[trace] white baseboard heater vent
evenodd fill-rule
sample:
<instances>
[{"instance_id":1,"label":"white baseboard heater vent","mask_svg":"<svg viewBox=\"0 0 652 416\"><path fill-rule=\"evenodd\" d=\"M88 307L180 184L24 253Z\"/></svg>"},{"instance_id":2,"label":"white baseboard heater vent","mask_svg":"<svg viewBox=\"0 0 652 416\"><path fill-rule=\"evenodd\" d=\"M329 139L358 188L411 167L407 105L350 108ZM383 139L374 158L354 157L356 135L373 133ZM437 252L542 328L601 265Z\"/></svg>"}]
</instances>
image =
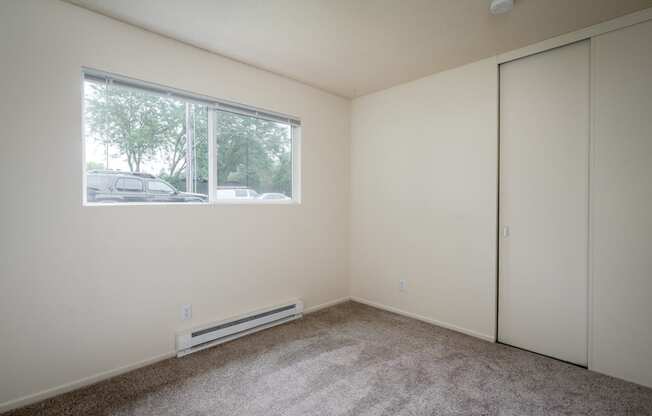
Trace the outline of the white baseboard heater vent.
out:
<instances>
[{"instance_id":1,"label":"white baseboard heater vent","mask_svg":"<svg viewBox=\"0 0 652 416\"><path fill-rule=\"evenodd\" d=\"M272 307L259 310L244 315L179 332L176 336L176 347L177 357L181 357L189 354L198 351L233 340L240 337L265 329L301 318L304 309L302 300L298 300Z\"/></svg>"}]
</instances>

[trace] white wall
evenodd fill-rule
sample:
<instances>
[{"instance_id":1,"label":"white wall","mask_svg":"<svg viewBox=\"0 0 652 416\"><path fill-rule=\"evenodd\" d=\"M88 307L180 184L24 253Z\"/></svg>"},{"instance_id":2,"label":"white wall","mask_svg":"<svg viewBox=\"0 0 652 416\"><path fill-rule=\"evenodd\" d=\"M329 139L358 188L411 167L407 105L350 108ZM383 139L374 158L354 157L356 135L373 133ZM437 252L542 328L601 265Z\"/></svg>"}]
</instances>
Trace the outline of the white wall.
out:
<instances>
[{"instance_id":1,"label":"white wall","mask_svg":"<svg viewBox=\"0 0 652 416\"><path fill-rule=\"evenodd\" d=\"M496 286L497 68L494 57L350 101L135 28L58 1L14 0L0 3L0 193L0 408L21 403L25 396L75 386L74 382L172 353L174 331L189 324L180 322L180 305L193 303L195 323L218 319L294 297L304 298L308 308L348 296L400 311L487 339L494 339ZM86 66L302 117L303 123L303 184L301 205L268 206L172 206L82 207L81 97L80 66ZM604 274L595 273L596 317L612 318L593 327L595 369L650 385L650 369L638 364L650 361L649 303L644 295L649 293L648 234L639 224L647 218L637 202L617 220L598 230L594 260ZM603 174L629 166L624 178L649 165L647 143L638 135L628 148L606 139L596 148L598 156L616 155L619 159L602 159ZM617 178L591 190L606 203L596 218L621 207L618 196L648 204L645 182L618 182ZM622 110L613 114L617 118L643 120L648 98L632 78L623 84L607 65L601 74L623 89L606 92L639 101L641 114ZM627 262L628 282L639 285L629 291L609 280L622 273L619 261L603 264L615 253L634 256L635 262ZM622 49L605 40L601 53L615 58ZM633 237L628 245L612 238L625 229ZM623 320L613 318L620 309L614 299L627 306ZM649 131L649 126L639 125L631 134ZM399 279L407 280L406 291L399 291ZM636 335L622 353L622 341ZM603 127L605 139L618 135ZM637 162L632 165L617 164L618 160ZM643 52L649 41L637 45Z\"/></svg>"},{"instance_id":2,"label":"white wall","mask_svg":"<svg viewBox=\"0 0 652 416\"><path fill-rule=\"evenodd\" d=\"M357 298L401 310L440 324L492 340L495 335L496 203L497 171L497 69L495 59L490 58L354 100L352 109L351 194L351 261L352 295ZM401 292L398 285L401 279L406 279L406 290Z\"/></svg>"},{"instance_id":3,"label":"white wall","mask_svg":"<svg viewBox=\"0 0 652 416\"><path fill-rule=\"evenodd\" d=\"M350 102L307 86L202 51L61 2L12 0L0 2L0 190L0 404L103 372L171 353L174 347L173 333L187 323L180 322L180 305L192 303L195 323L222 318L295 297L304 298L307 308L348 296L349 128ZM82 173L80 71L82 65L301 117L303 122L303 188L301 205L267 206L163 206L82 207Z\"/></svg>"},{"instance_id":4,"label":"white wall","mask_svg":"<svg viewBox=\"0 0 652 416\"><path fill-rule=\"evenodd\" d=\"M652 203L649 182L652 171L651 111L652 88L650 43L652 39L652 8L647 10L518 50L353 100L351 128L351 243L350 268L352 297L490 340L495 333L497 130L497 61L502 62L587 38L592 38L592 127L590 219L589 369L652 387L651 265L652 225L649 214ZM407 282L405 293L398 289L401 278Z\"/></svg>"}]
</instances>

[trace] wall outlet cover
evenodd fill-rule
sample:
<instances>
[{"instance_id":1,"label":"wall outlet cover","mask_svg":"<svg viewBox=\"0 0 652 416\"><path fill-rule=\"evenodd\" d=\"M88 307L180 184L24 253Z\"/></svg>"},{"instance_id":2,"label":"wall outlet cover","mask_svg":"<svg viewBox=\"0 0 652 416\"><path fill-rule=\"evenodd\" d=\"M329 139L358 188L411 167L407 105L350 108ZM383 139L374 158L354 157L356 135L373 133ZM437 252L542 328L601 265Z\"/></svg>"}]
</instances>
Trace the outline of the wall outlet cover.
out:
<instances>
[{"instance_id":1,"label":"wall outlet cover","mask_svg":"<svg viewBox=\"0 0 652 416\"><path fill-rule=\"evenodd\" d=\"M187 305L183 305L181 311L181 319L184 321L192 319L192 305L188 304Z\"/></svg>"}]
</instances>

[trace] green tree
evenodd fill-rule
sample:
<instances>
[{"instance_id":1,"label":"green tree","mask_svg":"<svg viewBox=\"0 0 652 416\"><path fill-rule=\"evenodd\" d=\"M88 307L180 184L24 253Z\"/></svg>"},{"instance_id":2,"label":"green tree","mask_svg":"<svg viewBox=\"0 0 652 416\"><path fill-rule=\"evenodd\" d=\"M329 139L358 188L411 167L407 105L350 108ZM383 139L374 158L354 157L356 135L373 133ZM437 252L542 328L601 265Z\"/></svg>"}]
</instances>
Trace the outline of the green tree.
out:
<instances>
[{"instance_id":1,"label":"green tree","mask_svg":"<svg viewBox=\"0 0 652 416\"><path fill-rule=\"evenodd\" d=\"M280 162L273 175L273 182L272 189L278 192L284 193L286 196L291 197L292 195L292 164L291 155L288 153L283 153L280 158Z\"/></svg>"},{"instance_id":2,"label":"green tree","mask_svg":"<svg viewBox=\"0 0 652 416\"><path fill-rule=\"evenodd\" d=\"M86 169L89 170L101 170L105 169L105 167L103 163L91 161L88 161L86 165Z\"/></svg>"},{"instance_id":3,"label":"green tree","mask_svg":"<svg viewBox=\"0 0 652 416\"><path fill-rule=\"evenodd\" d=\"M125 156L129 167L132 172L140 172L142 163L147 159L154 156L166 139L170 136L183 136L183 119L179 119L182 104L177 101L136 89L117 86L91 83L92 92L86 101L87 117L91 130L98 134L102 143L114 146Z\"/></svg>"},{"instance_id":4,"label":"green tree","mask_svg":"<svg viewBox=\"0 0 652 416\"><path fill-rule=\"evenodd\" d=\"M218 113L218 186L246 186L262 192L281 192L291 196L291 143L289 127L282 124L254 117L222 112Z\"/></svg>"},{"instance_id":5,"label":"green tree","mask_svg":"<svg viewBox=\"0 0 652 416\"><path fill-rule=\"evenodd\" d=\"M119 150L132 172L140 172L145 161L156 160L166 166L156 173L179 189L186 189L186 179L189 159L193 161L193 188L187 191L207 192L208 170L208 124L209 110L207 106L195 104L137 89L91 82L89 91L86 96L86 120L95 137L101 144ZM217 163L219 186L246 186L261 192L282 192L291 197L291 138L289 125L258 118L217 110L216 136L218 156ZM192 154L187 154L187 135L192 126L193 144ZM187 108L191 115L187 124L186 115Z\"/></svg>"},{"instance_id":6,"label":"green tree","mask_svg":"<svg viewBox=\"0 0 652 416\"><path fill-rule=\"evenodd\" d=\"M186 102L133 88L95 83L87 83L91 90L86 96L86 120L100 143L114 147L124 156L131 172L140 172L145 161L156 159L163 161L168 166L157 174L181 189L185 189L185 172L187 165L187 149ZM189 104L191 112L191 119L194 129L194 158L196 180L206 182L208 171L208 140L207 133L208 117L207 106Z\"/></svg>"},{"instance_id":7,"label":"green tree","mask_svg":"<svg viewBox=\"0 0 652 416\"><path fill-rule=\"evenodd\" d=\"M186 141L187 129L185 117L185 103L181 113L167 121L171 127L175 126L174 121L181 116L182 122L176 122L182 126L176 129L171 129L172 133L167 135L162 144L160 151L160 156L168 165L167 169L160 172L159 176L166 180L179 189L185 189L186 184L185 179L188 162ZM193 131L193 152L192 156L194 163L194 189L187 191L198 191L207 192L208 164L208 107L195 104L188 104L190 111L190 121ZM207 189L199 189L205 187Z\"/></svg>"}]
</instances>

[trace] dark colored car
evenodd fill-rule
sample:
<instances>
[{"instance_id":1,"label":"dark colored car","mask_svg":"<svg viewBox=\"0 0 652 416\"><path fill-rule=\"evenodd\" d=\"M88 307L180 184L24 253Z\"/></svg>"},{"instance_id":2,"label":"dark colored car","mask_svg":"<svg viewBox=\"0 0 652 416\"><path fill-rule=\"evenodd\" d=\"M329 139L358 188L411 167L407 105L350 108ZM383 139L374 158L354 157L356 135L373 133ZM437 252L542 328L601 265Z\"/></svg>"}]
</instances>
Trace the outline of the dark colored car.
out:
<instances>
[{"instance_id":1,"label":"dark colored car","mask_svg":"<svg viewBox=\"0 0 652 416\"><path fill-rule=\"evenodd\" d=\"M180 192L167 182L152 175L141 173L114 171L94 171L87 171L87 203L109 203L152 202L168 203L181 202L208 202L208 196L201 194L184 192Z\"/></svg>"}]
</instances>

